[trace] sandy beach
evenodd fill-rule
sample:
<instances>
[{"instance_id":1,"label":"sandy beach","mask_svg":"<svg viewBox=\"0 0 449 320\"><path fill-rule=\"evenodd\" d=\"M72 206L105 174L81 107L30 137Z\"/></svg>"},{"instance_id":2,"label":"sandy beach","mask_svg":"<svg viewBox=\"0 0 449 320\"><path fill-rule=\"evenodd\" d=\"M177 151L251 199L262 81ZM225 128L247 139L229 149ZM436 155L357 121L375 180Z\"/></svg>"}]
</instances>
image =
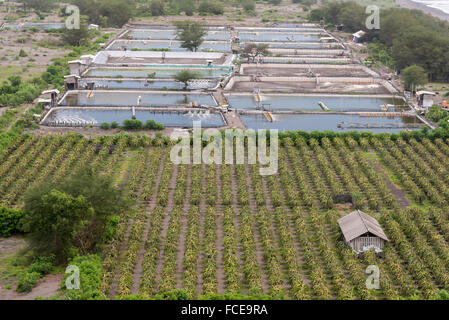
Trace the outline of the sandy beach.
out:
<instances>
[{"instance_id":1,"label":"sandy beach","mask_svg":"<svg viewBox=\"0 0 449 320\"><path fill-rule=\"evenodd\" d=\"M396 0L397 6L398 4L401 8L402 7L410 9L418 9L423 11L431 15L446 21L449 21L449 15L442 11L438 9L429 7L424 4L415 2L410 0Z\"/></svg>"}]
</instances>

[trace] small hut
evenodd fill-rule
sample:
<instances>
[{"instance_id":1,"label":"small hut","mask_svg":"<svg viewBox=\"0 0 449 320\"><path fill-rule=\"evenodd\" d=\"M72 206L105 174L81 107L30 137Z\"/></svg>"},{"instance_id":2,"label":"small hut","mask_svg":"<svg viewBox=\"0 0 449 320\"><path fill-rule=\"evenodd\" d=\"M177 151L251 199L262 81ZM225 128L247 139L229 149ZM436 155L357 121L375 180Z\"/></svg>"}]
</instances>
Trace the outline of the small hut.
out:
<instances>
[{"instance_id":1,"label":"small hut","mask_svg":"<svg viewBox=\"0 0 449 320\"><path fill-rule=\"evenodd\" d=\"M351 247L357 254L373 248L378 252L382 250L386 241L390 241L387 237L376 219L366 214L359 210L356 210L338 220L339 227L342 231L344 237L345 243Z\"/></svg>"},{"instance_id":2,"label":"small hut","mask_svg":"<svg viewBox=\"0 0 449 320\"><path fill-rule=\"evenodd\" d=\"M353 34L352 33L353 38L353 42L358 43L362 43L363 41L364 35L365 37L366 32L365 32L362 30L361 30L357 32Z\"/></svg>"}]
</instances>

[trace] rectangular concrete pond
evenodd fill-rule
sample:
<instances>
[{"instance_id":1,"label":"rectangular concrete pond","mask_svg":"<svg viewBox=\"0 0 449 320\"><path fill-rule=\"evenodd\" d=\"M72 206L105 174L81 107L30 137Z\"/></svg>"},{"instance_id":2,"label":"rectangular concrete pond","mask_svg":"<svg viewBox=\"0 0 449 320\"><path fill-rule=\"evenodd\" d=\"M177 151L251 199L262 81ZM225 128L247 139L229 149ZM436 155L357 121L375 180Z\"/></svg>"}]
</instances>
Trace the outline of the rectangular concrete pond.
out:
<instances>
[{"instance_id":1,"label":"rectangular concrete pond","mask_svg":"<svg viewBox=\"0 0 449 320\"><path fill-rule=\"evenodd\" d=\"M216 102L211 94L179 93L172 93L136 91L102 91L98 90L90 91L71 91L66 95L63 98L59 105L62 106L97 106L120 107L126 107L137 106L139 98L140 96L140 107L147 107L170 106L183 105L187 105L193 102L197 104L209 106L216 106Z\"/></svg>"},{"instance_id":2,"label":"rectangular concrete pond","mask_svg":"<svg viewBox=\"0 0 449 320\"><path fill-rule=\"evenodd\" d=\"M116 79L106 79L88 78L84 78L79 81L79 85L80 89L88 89L88 84L94 83L94 88L115 89L136 89L159 90L184 90L184 84L180 82L175 81L155 80L150 80ZM192 90L201 90L214 88L218 85L218 81L210 80L197 80L189 83L187 89Z\"/></svg>"},{"instance_id":3,"label":"rectangular concrete pond","mask_svg":"<svg viewBox=\"0 0 449 320\"><path fill-rule=\"evenodd\" d=\"M333 131L369 131L374 133L389 132L391 133L403 131L407 129L411 130L418 129L422 123L415 117L362 117L357 115L339 114L273 114L275 122L269 122L264 114L244 114L240 116L247 129L276 129L282 131L305 131L310 132L315 130L320 131L330 130Z\"/></svg>"},{"instance_id":4,"label":"rectangular concrete pond","mask_svg":"<svg viewBox=\"0 0 449 320\"><path fill-rule=\"evenodd\" d=\"M187 66L176 66L178 67L156 68L141 68L137 69L133 68L93 68L88 70L82 75L85 77L115 78L142 78L171 79L179 72L184 69L188 69L197 73L200 78L207 79L218 78L226 76L230 74L230 68L226 67L221 68L219 67L204 67L198 68Z\"/></svg>"},{"instance_id":5,"label":"rectangular concrete pond","mask_svg":"<svg viewBox=\"0 0 449 320\"><path fill-rule=\"evenodd\" d=\"M149 51L154 50L167 49L171 51L180 52L185 52L189 50L181 47L182 41L176 41L162 40L158 41L150 40L152 41L140 40L116 40L109 46L108 46L107 50L124 50L122 49L131 50L147 50ZM198 51L209 52L231 52L231 43L228 41L204 41L199 47Z\"/></svg>"},{"instance_id":6,"label":"rectangular concrete pond","mask_svg":"<svg viewBox=\"0 0 449 320\"><path fill-rule=\"evenodd\" d=\"M141 29L139 30L132 30L125 34L123 38L127 39L146 40L154 39L155 40L171 40L176 38L176 33L174 29L168 30ZM216 31L210 30L204 37L205 40L230 40L230 33L226 31Z\"/></svg>"},{"instance_id":7,"label":"rectangular concrete pond","mask_svg":"<svg viewBox=\"0 0 449 320\"><path fill-rule=\"evenodd\" d=\"M97 126L104 122L110 123L115 121L120 124L127 119L131 119L132 115L131 109L126 110L122 109L76 108L59 108L51 111L43 124L53 126L83 126L91 124ZM193 121L201 121L202 127L220 127L226 125L220 113L210 113L206 111L184 112L163 111L136 110L136 119L145 123L146 120L153 120L168 127L193 127Z\"/></svg>"},{"instance_id":8,"label":"rectangular concrete pond","mask_svg":"<svg viewBox=\"0 0 449 320\"><path fill-rule=\"evenodd\" d=\"M246 42L249 41L259 41L282 42L317 42L321 39L319 33L315 34L309 34L289 32L239 32L240 41Z\"/></svg>"},{"instance_id":9,"label":"rectangular concrete pond","mask_svg":"<svg viewBox=\"0 0 449 320\"><path fill-rule=\"evenodd\" d=\"M331 110L336 111L382 111L381 105L388 104L397 106L390 107L389 111L394 111L403 110L403 100L384 97L385 98L370 96L371 97L357 96L329 96L285 95L273 95L261 94L262 101L259 103L265 110L280 111L288 111L286 110L298 111L302 110L307 111L321 111L322 109L319 105L320 101ZM226 97L230 106L235 109L255 109L259 104L253 95L243 95L227 95Z\"/></svg>"}]
</instances>

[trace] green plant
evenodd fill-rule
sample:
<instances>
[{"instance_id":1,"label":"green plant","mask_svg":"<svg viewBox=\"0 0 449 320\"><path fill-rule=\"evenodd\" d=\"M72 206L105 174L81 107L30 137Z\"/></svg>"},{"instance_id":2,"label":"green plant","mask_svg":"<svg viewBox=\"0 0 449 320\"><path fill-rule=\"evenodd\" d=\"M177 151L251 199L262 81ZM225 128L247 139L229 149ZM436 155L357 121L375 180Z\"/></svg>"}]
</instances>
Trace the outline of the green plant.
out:
<instances>
[{"instance_id":1,"label":"green plant","mask_svg":"<svg viewBox=\"0 0 449 320\"><path fill-rule=\"evenodd\" d=\"M110 128L110 124L106 122L102 122L104 123L101 123L100 127L105 130L108 130Z\"/></svg>"},{"instance_id":2,"label":"green plant","mask_svg":"<svg viewBox=\"0 0 449 320\"><path fill-rule=\"evenodd\" d=\"M17 287L16 291L20 293L25 292L30 292L35 285L36 287L37 281L41 278L41 274L37 272L24 272L20 277Z\"/></svg>"},{"instance_id":3,"label":"green plant","mask_svg":"<svg viewBox=\"0 0 449 320\"><path fill-rule=\"evenodd\" d=\"M21 220L23 216L23 212L19 210L15 209L11 209L6 207L0 207L0 237L7 237L14 233L21 231Z\"/></svg>"}]
</instances>

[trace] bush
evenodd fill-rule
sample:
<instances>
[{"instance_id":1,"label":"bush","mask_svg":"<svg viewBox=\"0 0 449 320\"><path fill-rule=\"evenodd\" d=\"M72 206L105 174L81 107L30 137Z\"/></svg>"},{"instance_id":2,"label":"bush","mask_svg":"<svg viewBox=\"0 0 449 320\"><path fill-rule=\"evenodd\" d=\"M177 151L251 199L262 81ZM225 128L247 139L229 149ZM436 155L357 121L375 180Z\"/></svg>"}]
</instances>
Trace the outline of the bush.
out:
<instances>
[{"instance_id":1,"label":"bush","mask_svg":"<svg viewBox=\"0 0 449 320\"><path fill-rule=\"evenodd\" d=\"M30 292L35 285L36 287L37 281L41 278L41 274L37 272L24 272L20 277L17 287L16 291L20 293L23 292Z\"/></svg>"},{"instance_id":2,"label":"bush","mask_svg":"<svg viewBox=\"0 0 449 320\"><path fill-rule=\"evenodd\" d=\"M55 255L51 254L49 254L51 255L38 257L30 266L28 269L29 274L30 273L38 273L42 276L41 277L49 273L53 267L56 258Z\"/></svg>"},{"instance_id":3,"label":"bush","mask_svg":"<svg viewBox=\"0 0 449 320\"><path fill-rule=\"evenodd\" d=\"M111 127L110 126L109 123L105 122L103 122L100 126L102 129L107 130Z\"/></svg>"},{"instance_id":4,"label":"bush","mask_svg":"<svg viewBox=\"0 0 449 320\"><path fill-rule=\"evenodd\" d=\"M147 120L145 124L144 128L148 130L163 130L164 128L164 126L160 123L158 123L153 120Z\"/></svg>"},{"instance_id":5,"label":"bush","mask_svg":"<svg viewBox=\"0 0 449 320\"><path fill-rule=\"evenodd\" d=\"M201 2L199 6L199 12L203 14L207 14L222 15L224 12L223 5L217 1L211 0L206 0L202 2Z\"/></svg>"},{"instance_id":6,"label":"bush","mask_svg":"<svg viewBox=\"0 0 449 320\"><path fill-rule=\"evenodd\" d=\"M103 271L102 262L101 258L97 255L91 254L92 255L80 256L75 257L68 265L73 265L78 267L80 271L80 290L66 290L66 295L69 300L94 300L105 299L105 298L100 289ZM68 272L61 283L61 287L65 289L65 282L70 275Z\"/></svg>"},{"instance_id":7,"label":"bush","mask_svg":"<svg viewBox=\"0 0 449 320\"><path fill-rule=\"evenodd\" d=\"M115 129L116 128L118 127L118 122L115 121L111 123L111 128Z\"/></svg>"},{"instance_id":8,"label":"bush","mask_svg":"<svg viewBox=\"0 0 449 320\"><path fill-rule=\"evenodd\" d=\"M244 10L247 11L254 11L255 9L255 4L254 0L243 0L241 4Z\"/></svg>"},{"instance_id":9,"label":"bush","mask_svg":"<svg viewBox=\"0 0 449 320\"><path fill-rule=\"evenodd\" d=\"M7 237L14 233L21 231L21 220L23 216L23 212L19 210L4 207L0 207L0 237Z\"/></svg>"},{"instance_id":10,"label":"bush","mask_svg":"<svg viewBox=\"0 0 449 320\"><path fill-rule=\"evenodd\" d=\"M27 57L28 55L22 48L19 53L19 57Z\"/></svg>"},{"instance_id":11,"label":"bush","mask_svg":"<svg viewBox=\"0 0 449 320\"><path fill-rule=\"evenodd\" d=\"M128 120L124 120L123 123L124 128L128 130L133 130L142 129L143 125L141 121L140 120L130 119L126 119Z\"/></svg>"}]
</instances>

